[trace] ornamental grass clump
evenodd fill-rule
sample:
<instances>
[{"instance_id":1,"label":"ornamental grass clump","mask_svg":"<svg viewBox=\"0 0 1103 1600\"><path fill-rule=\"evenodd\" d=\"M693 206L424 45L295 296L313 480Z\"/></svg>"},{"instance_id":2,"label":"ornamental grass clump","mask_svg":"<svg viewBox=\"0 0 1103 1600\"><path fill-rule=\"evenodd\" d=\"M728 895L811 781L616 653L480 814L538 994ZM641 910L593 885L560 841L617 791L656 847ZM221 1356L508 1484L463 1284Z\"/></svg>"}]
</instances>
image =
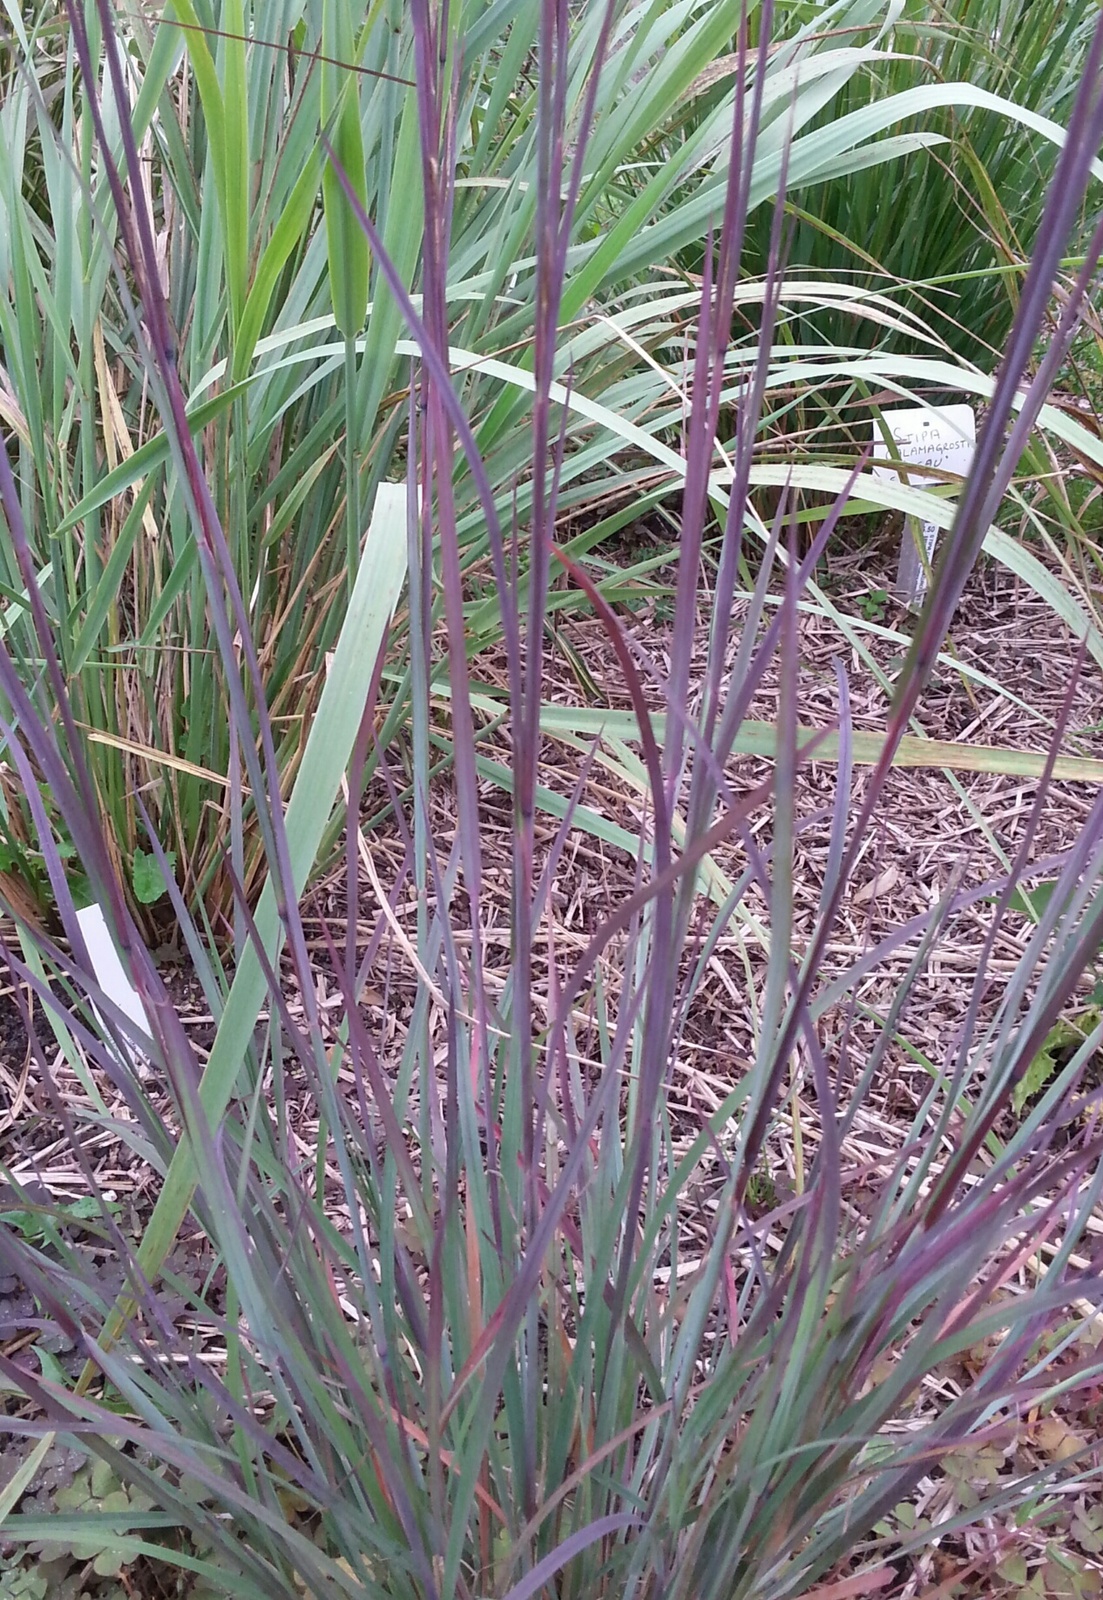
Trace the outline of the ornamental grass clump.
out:
<instances>
[{"instance_id":1,"label":"ornamental grass clump","mask_svg":"<svg viewBox=\"0 0 1103 1600\"><path fill-rule=\"evenodd\" d=\"M781 211L776 216L756 354L732 395L729 359L769 72L769 7L755 47L740 23L727 176L707 226L670 499L680 526L671 620L657 640L629 623L596 564L558 539L575 376L563 353L578 206L599 152L599 110L619 9L593 7L593 56L567 120L573 22L566 0L533 7L536 55L500 67L533 82L530 400L498 374L500 416L527 441L504 502L489 463L499 433L452 362L461 75L447 9L411 0L423 261L417 297L340 153L356 141L326 133L327 208L346 203L401 327L408 391L395 414L402 465L375 485L313 717L292 773L282 764L251 607L191 423L136 124L125 114L127 64L104 1L69 12L90 144L120 227L119 286L139 286L133 335L159 415L224 700L234 802L262 840L262 887L249 893L240 826L221 841L218 869L232 889L233 959L193 919L144 794L134 800L214 1029L202 1044L149 951L125 894L8 450L0 452L0 500L40 671L0 636L0 733L28 806L56 907L56 933L19 914L4 953L21 990L43 1101L98 1212L76 1233L23 1193L41 1226L0 1225L0 1260L36 1301L19 1334L48 1327L69 1343L70 1365L0 1350L8 1431L87 1450L127 1502L74 1518L7 1509L5 1536L30 1543L110 1534L113 1559L175 1565L192 1596L771 1599L880 1589L932 1535L900 1513L939 1462L1011 1437L1027 1414L1100 1379L1098 1356L1064 1359L1091 1323L1102 1289L1090 1226L1103 1190L1099 1117L1082 1085L1096 1029L1019 1120L1004 1115L1049 1032L1075 997L1103 939L1103 800L1092 804L1011 971L1003 939L1036 856L1038 821L1062 753L1056 727L1010 871L979 886L950 871L934 905L856 951L832 938L956 607L1097 276L1101 224L1037 373L1028 366L1103 131L1103 24L1097 32L974 463L860 785L846 667L837 663L832 726L798 723L798 614L842 513L872 482L859 459L802 549L786 484L767 522L751 488L784 282ZM963 1020L874 1157L862 1140L908 1036L909 1002L957 917L980 906L989 920ZM608 662L585 739L552 673L549 642L562 592L604 631ZM1000 1471L939 1530L1015 1516L1088 1467L1089 1442L1075 1442L1056 1459ZM749 1022L745 1053L720 1052L696 1092L685 1059L714 962ZM138 1028L96 979L67 852L105 915L149 1026ZM811 927L793 916L796 840L813 825L826 831L820 910ZM464 518L475 516L501 622L482 651ZM149 1207L123 1205L98 1179L93 1131L139 1171ZM811 819L798 806L798 775L813 760L833 765L831 805ZM778 717L743 760L757 694L776 686ZM571 876L581 851L620 862L607 889ZM870 1010L865 980L893 961L901 974L888 1005ZM381 731L398 681L410 708L402 741ZM328 834L339 836L340 873L313 876ZM716 449L721 410L736 406L734 450ZM971 1384L930 1381L968 1352ZM576 754L573 780L548 755L553 744Z\"/></svg>"},{"instance_id":2,"label":"ornamental grass clump","mask_svg":"<svg viewBox=\"0 0 1103 1600\"><path fill-rule=\"evenodd\" d=\"M421 361L378 253L369 248L325 153L330 141L404 291L446 296L450 359L485 475L458 453L453 494L471 650L500 649L505 629L483 502L488 492L502 525L532 525L531 426L539 278L538 197L555 161L573 161L589 126L567 227L555 360L557 426L564 436L557 505L571 519L570 554L584 556L649 505L670 504L705 237L722 213L738 76L733 70L739 3L569 7L561 156L547 149L538 122L541 3L450 5L444 17L454 180L449 198L447 288L429 291L415 13L395 0L358 9L350 0L305 9L184 1L160 12L85 4L92 78L84 80L64 4L40 0L9 20L0 60L0 395L33 565L114 863L132 915L153 947L174 942L176 917L156 870L142 806L206 939L224 949L236 940L234 874L255 909L266 877L269 846L228 702L231 690L162 381L143 356L147 286L124 267L137 217L119 206L89 100L98 93L114 161L122 121L132 128L187 422L254 645L259 683L244 690L253 724L263 690L281 793L292 791L354 590L360 544L380 487L404 477L411 361ZM769 17L776 43L760 66L760 131L747 199L754 262L739 283L718 438L730 454L733 402L756 361L771 212L785 162L789 193L852 205L881 170L926 196L900 233L948 249L945 198L923 167L941 134L924 119L960 113L1000 148L1056 148L1065 111L1057 104L1042 131L1007 93L978 111L968 70L922 92L891 74L891 0L845 0L829 8L784 5ZM786 278L762 422L782 443L750 470L756 490L791 482L807 511L843 491L850 463L808 463L792 408L818 419L884 394L938 393L985 404L992 364L970 367L897 300L816 269ZM58 933L53 887L20 784L0 775L0 872L7 896L50 933ZM43 715L57 716L10 541L0 541L0 586L13 597L6 634L25 685L38 684ZM1077 634L1094 608L1088 584L1079 605L996 530L989 549L1055 603ZM399 670L378 687L379 751L404 737L412 719L412 680ZM1060 450L1103 462L1103 446L1079 418L1047 409L1039 421ZM880 485L869 503L936 519L949 508L924 486ZM839 341L809 348L792 319L830 313ZM554 600L565 621L586 604L569 584ZM78 899L92 893L74 853L66 870ZM109 35L124 64L117 87L107 71ZM1103 632L1090 623L1090 649L1103 662ZM409 614L401 605L394 620L397 655ZM625 583L655 583L645 562ZM807 600L829 608L813 579Z\"/></svg>"},{"instance_id":3,"label":"ornamental grass clump","mask_svg":"<svg viewBox=\"0 0 1103 1600\"><path fill-rule=\"evenodd\" d=\"M832 278L877 291L924 320L957 354L992 370L1009 333L1037 235L1056 156L1051 134L1066 125L1089 49L1095 20L1085 7L1049 7L1042 13L1028 0L955 0L950 4L904 0L869 58L843 87L824 119L831 126L884 103L897 105L898 161L882 160L847 183L791 189L786 199L792 220L790 262L818 280ZM844 321L825 307L802 320L798 336L830 344L890 339L899 350L909 348L906 331ZM1078 256L1090 232L1090 210L1080 215L1066 243L1070 256ZM759 218L747 255L764 261L769 232Z\"/></svg>"}]
</instances>

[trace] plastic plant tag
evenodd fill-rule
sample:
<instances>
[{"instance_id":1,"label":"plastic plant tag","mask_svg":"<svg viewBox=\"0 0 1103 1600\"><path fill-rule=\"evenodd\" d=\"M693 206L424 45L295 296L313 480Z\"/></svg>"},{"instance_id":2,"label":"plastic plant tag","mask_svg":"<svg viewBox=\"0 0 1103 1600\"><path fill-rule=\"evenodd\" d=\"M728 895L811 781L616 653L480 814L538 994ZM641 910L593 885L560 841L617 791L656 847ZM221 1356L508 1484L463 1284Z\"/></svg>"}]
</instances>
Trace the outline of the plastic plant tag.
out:
<instances>
[{"instance_id":1,"label":"plastic plant tag","mask_svg":"<svg viewBox=\"0 0 1103 1600\"><path fill-rule=\"evenodd\" d=\"M891 432L894 448L901 462L944 471L946 478L966 476L971 466L975 449L976 421L972 406L954 403L943 407L917 407L882 413L882 420ZM899 600L913 610L922 603L928 587L927 570L933 559L939 528L936 522L920 522L916 528L914 518L906 518L896 584ZM874 449L882 458L888 453L881 424L876 418L872 425ZM882 460L870 469L875 476L900 481L898 472ZM929 472L905 475L909 485L918 487L939 480ZM919 555L920 540L926 556L926 565Z\"/></svg>"},{"instance_id":2,"label":"plastic plant tag","mask_svg":"<svg viewBox=\"0 0 1103 1600\"><path fill-rule=\"evenodd\" d=\"M149 1023L140 999L124 970L101 907L96 903L77 910L77 918L97 982L104 995L121 1011L141 1034L150 1035ZM132 1054L140 1068L148 1071L148 1059L134 1047ZM103 1026L103 1019L97 1008L92 1007Z\"/></svg>"}]
</instances>

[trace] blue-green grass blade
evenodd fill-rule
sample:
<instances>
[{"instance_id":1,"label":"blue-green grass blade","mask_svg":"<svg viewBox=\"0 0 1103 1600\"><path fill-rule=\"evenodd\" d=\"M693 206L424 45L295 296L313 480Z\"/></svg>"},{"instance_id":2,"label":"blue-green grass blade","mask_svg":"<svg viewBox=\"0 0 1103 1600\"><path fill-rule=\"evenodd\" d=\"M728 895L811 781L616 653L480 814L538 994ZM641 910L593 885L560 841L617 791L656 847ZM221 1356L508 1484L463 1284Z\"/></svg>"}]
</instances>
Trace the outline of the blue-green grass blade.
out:
<instances>
[{"instance_id":1,"label":"blue-green grass blade","mask_svg":"<svg viewBox=\"0 0 1103 1600\"><path fill-rule=\"evenodd\" d=\"M295 892L301 894L313 865L359 728L370 678L406 576L406 490L400 486L382 485L378 495L355 588L288 808L286 825ZM244 948L199 1090L204 1112L216 1126L237 1084L267 988L264 970L252 944ZM185 1215L194 1189L197 1162L186 1139L179 1145L137 1256L147 1279L155 1277ZM255 920L269 961L276 963L284 937L271 881L263 893ZM116 1313L104 1331L108 1342L116 1336L121 1322Z\"/></svg>"}]
</instances>

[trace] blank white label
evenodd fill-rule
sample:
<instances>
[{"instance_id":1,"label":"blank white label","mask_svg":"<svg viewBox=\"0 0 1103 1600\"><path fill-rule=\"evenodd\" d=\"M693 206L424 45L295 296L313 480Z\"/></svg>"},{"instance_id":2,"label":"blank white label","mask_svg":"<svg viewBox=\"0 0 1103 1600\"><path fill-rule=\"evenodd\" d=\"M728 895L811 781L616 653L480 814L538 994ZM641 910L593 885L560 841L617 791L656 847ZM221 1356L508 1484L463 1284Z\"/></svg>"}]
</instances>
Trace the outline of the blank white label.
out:
<instances>
[{"instance_id":1,"label":"blank white label","mask_svg":"<svg viewBox=\"0 0 1103 1600\"><path fill-rule=\"evenodd\" d=\"M139 1032L148 1036L151 1030L140 999L123 967L101 907L96 903L77 911L77 917L92 965L95 978L104 995L131 1021Z\"/></svg>"}]
</instances>

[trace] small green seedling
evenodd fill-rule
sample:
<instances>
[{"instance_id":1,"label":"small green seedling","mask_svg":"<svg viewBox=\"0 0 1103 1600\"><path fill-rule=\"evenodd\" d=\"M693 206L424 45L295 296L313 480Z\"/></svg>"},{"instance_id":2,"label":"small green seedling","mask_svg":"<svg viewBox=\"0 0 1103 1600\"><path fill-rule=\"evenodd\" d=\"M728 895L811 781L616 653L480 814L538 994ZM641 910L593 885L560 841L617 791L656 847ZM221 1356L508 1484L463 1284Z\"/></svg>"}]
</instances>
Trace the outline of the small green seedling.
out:
<instances>
[{"instance_id":1,"label":"small green seedling","mask_svg":"<svg viewBox=\"0 0 1103 1600\"><path fill-rule=\"evenodd\" d=\"M73 1224L85 1229L102 1218L102 1203L92 1195L77 1198L68 1205L58 1205L10 1208L0 1211L0 1221L12 1229L27 1243L39 1247L50 1242L58 1228ZM116 1203L107 1207L114 1213L120 1209Z\"/></svg>"},{"instance_id":2,"label":"small green seedling","mask_svg":"<svg viewBox=\"0 0 1103 1600\"><path fill-rule=\"evenodd\" d=\"M858 608L862 615L867 621L880 622L884 619L888 607L889 597L888 591L883 588L874 588L866 593L859 595L857 602Z\"/></svg>"},{"instance_id":3,"label":"small green seedling","mask_svg":"<svg viewBox=\"0 0 1103 1600\"><path fill-rule=\"evenodd\" d=\"M1051 1081L1065 1066L1103 1019L1103 1013L1096 1004L1077 1013L1074 1019L1059 1019L1051 1030L1023 1076L1012 1092L1012 1109L1019 1118L1030 1102L1043 1093Z\"/></svg>"},{"instance_id":4,"label":"small green seedling","mask_svg":"<svg viewBox=\"0 0 1103 1600\"><path fill-rule=\"evenodd\" d=\"M136 899L141 905L152 905L162 898L166 891L166 885L161 867L155 855L139 848L134 851L131 866L131 878L133 891ZM176 851L168 850L165 855L170 870L176 865Z\"/></svg>"}]
</instances>

